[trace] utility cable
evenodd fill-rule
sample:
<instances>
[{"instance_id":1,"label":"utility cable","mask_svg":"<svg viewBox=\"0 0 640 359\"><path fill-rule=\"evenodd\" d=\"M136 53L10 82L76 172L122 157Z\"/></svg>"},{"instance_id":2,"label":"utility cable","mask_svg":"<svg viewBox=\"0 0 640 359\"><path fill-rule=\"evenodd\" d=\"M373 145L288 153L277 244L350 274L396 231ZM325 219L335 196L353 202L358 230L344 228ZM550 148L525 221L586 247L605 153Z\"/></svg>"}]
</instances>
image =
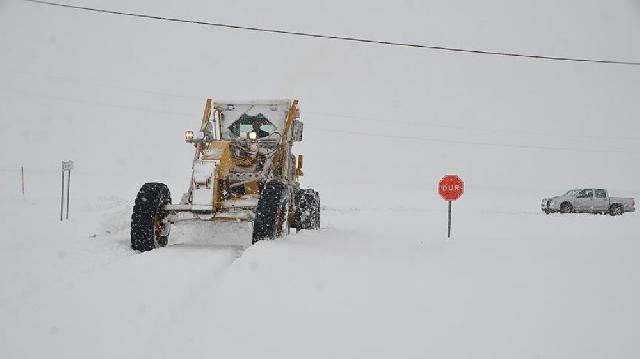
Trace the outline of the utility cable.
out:
<instances>
[{"instance_id":1,"label":"utility cable","mask_svg":"<svg viewBox=\"0 0 640 359\"><path fill-rule=\"evenodd\" d=\"M350 135L370 137L391 139L417 141L450 144L500 148L505 148L531 150L565 151L569 152L588 153L628 154L629 155L640 155L640 151L611 150L603 149L590 149L582 148L560 147L533 145L501 144L503 143L483 142L445 139L414 136L408 136L388 134L371 133L365 132L345 130L329 129L312 126L306 126L314 131L318 131L336 133L340 133Z\"/></svg>"},{"instance_id":2,"label":"utility cable","mask_svg":"<svg viewBox=\"0 0 640 359\"><path fill-rule=\"evenodd\" d=\"M640 141L640 137L628 136L619 136L591 135L587 134L583 135L541 131L529 130L525 129L501 128L476 127L459 124L447 124L434 122L425 120L419 121L409 121L394 119L390 122L387 118L378 118L330 113L315 112L309 111L304 111L304 115L308 117L333 118L338 119L342 118L354 121L367 122L390 123L394 125L400 125L426 127L435 127L463 131L479 132L500 134L504 133L509 134L515 134L533 136L544 136L564 138L586 139L615 140Z\"/></svg>"},{"instance_id":3,"label":"utility cable","mask_svg":"<svg viewBox=\"0 0 640 359\"><path fill-rule=\"evenodd\" d=\"M355 37L350 37L274 29L249 26L245 26L214 22L210 22L138 13L127 12L81 6L72 5L40 0L21 0L28 2L72 9L117 15L172 22L192 24L214 27L286 35L303 37L355 42L373 44L378 45L426 49L451 52L523 58L542 60L576 62L602 64L610 64L630 66L640 66L640 62L614 60L606 59L597 59L570 57L562 57L543 55L518 53L514 52L494 51L464 48L420 44L377 40Z\"/></svg>"},{"instance_id":4,"label":"utility cable","mask_svg":"<svg viewBox=\"0 0 640 359\"><path fill-rule=\"evenodd\" d=\"M636 136L610 135L580 134L573 134L558 132L541 131L526 129L504 128L491 128L484 126L471 126L464 124L446 123L420 119L419 121L405 120L400 115L400 119L394 119L392 123L409 126L431 127L484 133L511 134L565 138L605 140L640 141L640 137ZM82 86L90 86L110 89L114 89L134 92L158 96L162 99L167 98L185 99L202 101L205 97L186 94L179 94L140 88L135 88L117 85L84 81L66 76L38 74L20 71L14 71L6 70L7 73L18 75L30 76L41 79L60 81ZM320 118L347 119L351 121L370 122L389 123L389 120L385 118L378 118L371 115L355 115L319 112L305 110L303 113L304 117ZM65 101L72 101L70 98ZM5 71L0 68L0 72ZM186 114L180 113L181 116ZM4 89L0 88L0 92Z\"/></svg>"},{"instance_id":5,"label":"utility cable","mask_svg":"<svg viewBox=\"0 0 640 359\"><path fill-rule=\"evenodd\" d=\"M565 151L583 153L603 153L637 155L640 154L639 151L614 150L600 149L593 149L569 147L560 147L533 145L528 145L508 144L491 142L473 141L457 140L432 137L425 137L375 133L347 130L324 128L306 125L304 126L315 131L338 133L349 135L410 141L416 141L474 146L531 150ZM188 118L193 116L191 114L167 112L135 107L117 105L109 103L74 99L45 95L14 89L8 89L0 88L0 94L4 91L15 94L22 94L54 101L73 102L87 105L96 106L112 107L124 110L145 112L170 116L180 116L179 118L186 120Z\"/></svg>"},{"instance_id":6,"label":"utility cable","mask_svg":"<svg viewBox=\"0 0 640 359\"><path fill-rule=\"evenodd\" d=\"M574 134L511 128L491 128L484 126L480 127L467 125L437 122L429 120L422 120L417 121L405 120L400 116L401 119L394 119L392 123L396 125L431 127L476 132L502 134L511 134L565 138L605 140L640 141L640 137L636 136L608 135L582 134ZM31 76L40 79L60 81L82 86L89 86L128 91L159 96L160 99L167 98L185 99L201 101L205 97L186 94L178 94L139 88L133 88L124 86L86 81L59 75L47 75L18 71L5 71L8 73L19 75ZM389 123L388 119L374 117L370 115L365 116L344 114L318 112L305 110L303 113L305 117L320 118L347 119L351 121L370 122ZM81 102L76 99L62 99L60 100L71 102ZM114 104L107 104L111 107L118 106ZM186 115L184 112L176 115ZM44 97L52 95L43 94ZM102 103L98 103L98 105L107 105ZM18 92L25 90L16 90ZM4 72L1 68L0 72ZM3 88L0 88L1 93ZM9 91L10 89L3 89Z\"/></svg>"}]
</instances>

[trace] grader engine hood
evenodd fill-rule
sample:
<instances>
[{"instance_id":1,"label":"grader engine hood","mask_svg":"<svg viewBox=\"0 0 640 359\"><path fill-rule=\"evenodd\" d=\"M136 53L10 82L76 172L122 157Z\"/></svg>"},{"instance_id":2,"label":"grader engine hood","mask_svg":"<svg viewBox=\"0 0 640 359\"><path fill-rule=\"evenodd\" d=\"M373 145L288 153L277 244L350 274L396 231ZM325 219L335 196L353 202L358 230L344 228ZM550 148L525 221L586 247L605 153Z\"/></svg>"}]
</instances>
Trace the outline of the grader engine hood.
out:
<instances>
[{"instance_id":1,"label":"grader engine hood","mask_svg":"<svg viewBox=\"0 0 640 359\"><path fill-rule=\"evenodd\" d=\"M193 164L192 187L192 200L193 210L197 211L210 210L216 210L220 208L222 194L222 190L220 180L227 177L230 170L234 168L234 164L231 159L231 155L229 143L225 141L216 141L202 146L200 158L194 160Z\"/></svg>"},{"instance_id":2,"label":"grader engine hood","mask_svg":"<svg viewBox=\"0 0 640 359\"><path fill-rule=\"evenodd\" d=\"M206 161L196 160L193 165L193 181L192 200L193 210L203 210L212 208L214 200L214 190L215 170L217 166L217 161Z\"/></svg>"}]
</instances>

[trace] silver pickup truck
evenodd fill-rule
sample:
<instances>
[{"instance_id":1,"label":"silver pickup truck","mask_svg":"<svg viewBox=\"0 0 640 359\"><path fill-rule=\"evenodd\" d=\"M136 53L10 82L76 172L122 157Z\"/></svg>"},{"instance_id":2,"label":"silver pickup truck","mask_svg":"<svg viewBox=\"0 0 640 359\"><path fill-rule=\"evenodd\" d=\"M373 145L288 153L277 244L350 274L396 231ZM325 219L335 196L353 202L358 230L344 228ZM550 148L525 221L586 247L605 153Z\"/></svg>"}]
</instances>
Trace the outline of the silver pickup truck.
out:
<instances>
[{"instance_id":1,"label":"silver pickup truck","mask_svg":"<svg viewBox=\"0 0 640 359\"><path fill-rule=\"evenodd\" d=\"M542 199L541 207L543 212L547 214L556 212L565 213L608 213L613 216L635 211L635 204L633 198L629 198L609 197L607 190L603 189L587 188L582 189L573 189L560 196Z\"/></svg>"}]
</instances>

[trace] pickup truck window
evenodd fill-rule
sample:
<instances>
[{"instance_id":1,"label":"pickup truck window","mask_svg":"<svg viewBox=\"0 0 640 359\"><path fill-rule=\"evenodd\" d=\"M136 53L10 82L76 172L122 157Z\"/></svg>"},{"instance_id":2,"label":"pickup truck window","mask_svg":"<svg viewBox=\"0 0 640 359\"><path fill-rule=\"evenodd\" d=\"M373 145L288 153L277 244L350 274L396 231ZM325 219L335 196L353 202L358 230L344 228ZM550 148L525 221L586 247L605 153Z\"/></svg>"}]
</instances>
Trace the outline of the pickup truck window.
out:
<instances>
[{"instance_id":1,"label":"pickup truck window","mask_svg":"<svg viewBox=\"0 0 640 359\"><path fill-rule=\"evenodd\" d=\"M583 189L577 194L576 198L593 198L593 190L589 189Z\"/></svg>"},{"instance_id":2,"label":"pickup truck window","mask_svg":"<svg viewBox=\"0 0 640 359\"><path fill-rule=\"evenodd\" d=\"M596 188L595 193L596 198L606 198L606 191L603 189L597 189Z\"/></svg>"},{"instance_id":3,"label":"pickup truck window","mask_svg":"<svg viewBox=\"0 0 640 359\"><path fill-rule=\"evenodd\" d=\"M568 197L575 197L578 193L580 191L576 190L570 190L566 192L563 196Z\"/></svg>"}]
</instances>

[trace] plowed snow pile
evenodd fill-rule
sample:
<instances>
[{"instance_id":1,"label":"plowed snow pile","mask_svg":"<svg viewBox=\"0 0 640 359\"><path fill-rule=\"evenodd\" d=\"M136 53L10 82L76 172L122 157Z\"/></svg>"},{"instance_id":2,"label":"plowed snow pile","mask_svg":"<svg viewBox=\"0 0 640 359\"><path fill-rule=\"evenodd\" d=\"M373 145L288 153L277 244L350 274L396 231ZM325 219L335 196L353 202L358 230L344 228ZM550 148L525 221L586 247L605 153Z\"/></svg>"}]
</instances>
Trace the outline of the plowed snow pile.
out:
<instances>
[{"instance_id":1,"label":"plowed snow pile","mask_svg":"<svg viewBox=\"0 0 640 359\"><path fill-rule=\"evenodd\" d=\"M635 67L540 61L393 48L218 29L85 12L16 1L0 2L0 258L0 358L640 358L640 215L543 215L539 200L583 185L608 189L612 195L640 198L640 101L640 71ZM251 229L243 224L232 230L183 227L174 229L168 247L141 254L129 248L129 225L133 199L143 182L166 182L176 203L189 181L193 148L182 141L183 131L198 127L206 97L224 99L299 98L305 127L304 140L296 150L305 155L304 185L319 190L323 202L322 229L244 248ZM117 2L90 4L120 10L253 26L488 49L509 49L535 53L638 60L638 6L622 0L603 3L537 1L534 7L493 1L477 4L326 2L320 5L285 0L269 2ZM465 179L467 193L453 205L453 237L446 239L446 203L435 193L438 179L451 172ZM61 160L72 160L70 221L59 221ZM20 194L20 166L25 168L26 194Z\"/></svg>"}]
</instances>

